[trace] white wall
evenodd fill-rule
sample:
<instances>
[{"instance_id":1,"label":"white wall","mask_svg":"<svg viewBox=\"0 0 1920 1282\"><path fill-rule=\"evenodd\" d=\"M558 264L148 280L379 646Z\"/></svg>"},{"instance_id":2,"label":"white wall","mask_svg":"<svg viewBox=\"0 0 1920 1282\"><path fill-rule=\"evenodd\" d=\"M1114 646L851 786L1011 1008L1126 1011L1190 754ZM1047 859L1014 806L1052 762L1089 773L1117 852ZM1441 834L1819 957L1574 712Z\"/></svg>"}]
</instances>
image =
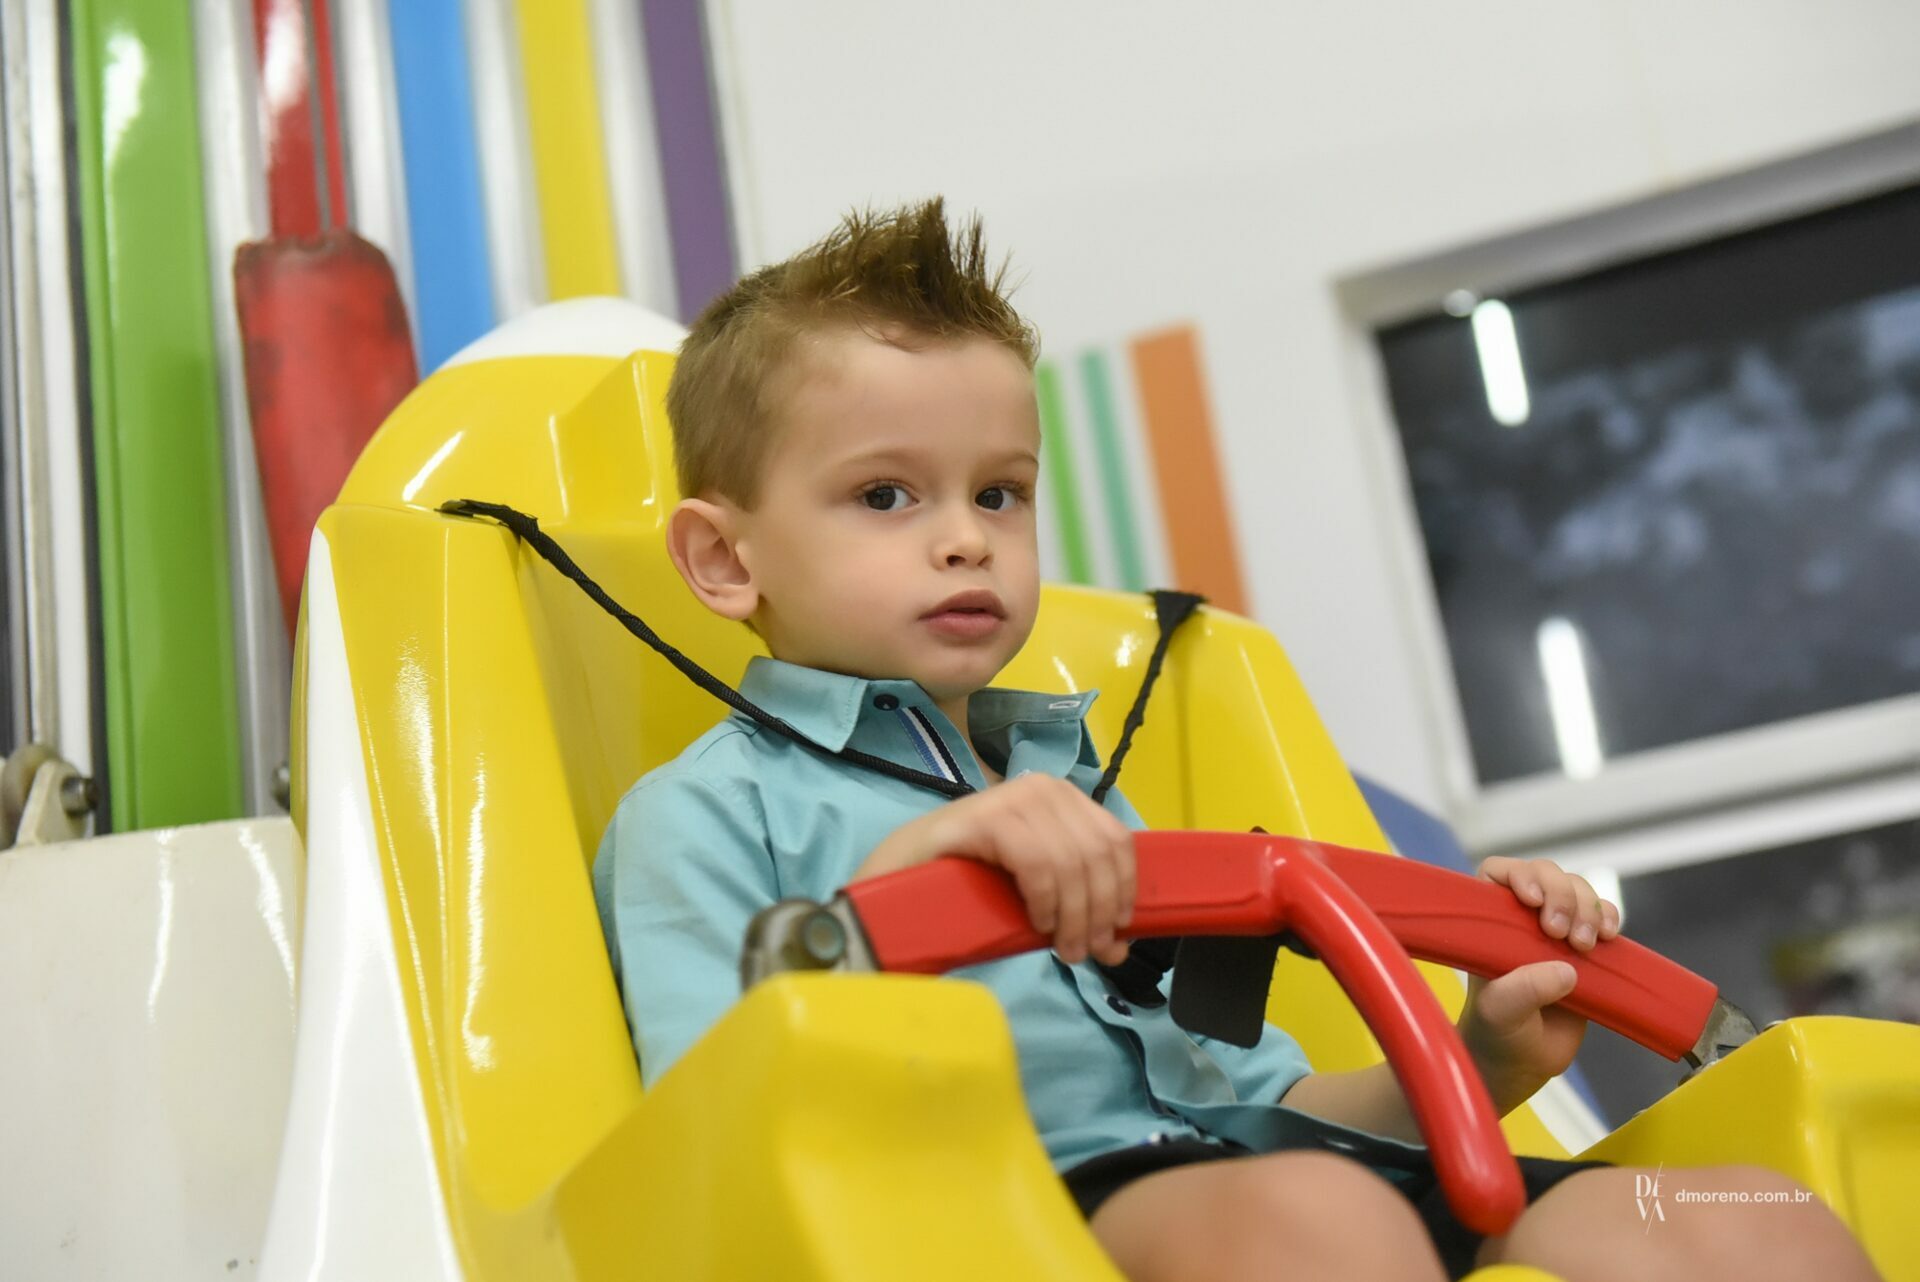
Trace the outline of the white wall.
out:
<instances>
[{"instance_id":1,"label":"white wall","mask_svg":"<svg viewBox=\"0 0 1920 1282\"><path fill-rule=\"evenodd\" d=\"M1393 572L1378 480L1369 466L1334 282L1338 277L1636 199L1920 117L1920 6L1909 0L1841 0L1821 5L1775 0L1626 0L1583 3L1149 4L1116 0L980 0L962 5L873 0L708 0L744 269L789 254L824 233L847 207L945 193L951 205L983 212L992 250L1010 249L1029 278L1016 299L1056 354L1189 319L1198 324L1255 614L1284 641L1349 761L1417 800L1440 807L1442 769Z\"/></svg>"}]
</instances>

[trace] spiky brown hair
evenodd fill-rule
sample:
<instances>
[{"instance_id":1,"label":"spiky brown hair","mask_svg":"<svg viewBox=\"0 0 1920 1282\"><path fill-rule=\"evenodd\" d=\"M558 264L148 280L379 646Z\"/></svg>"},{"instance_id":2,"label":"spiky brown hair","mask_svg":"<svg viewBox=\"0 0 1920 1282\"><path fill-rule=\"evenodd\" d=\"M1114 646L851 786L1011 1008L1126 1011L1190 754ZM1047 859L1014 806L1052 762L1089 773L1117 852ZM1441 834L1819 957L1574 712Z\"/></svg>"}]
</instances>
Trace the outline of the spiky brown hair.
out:
<instances>
[{"instance_id":1,"label":"spiky brown hair","mask_svg":"<svg viewBox=\"0 0 1920 1282\"><path fill-rule=\"evenodd\" d=\"M990 275L980 219L974 215L955 236L949 232L941 196L888 211L850 211L830 235L792 257L746 276L702 311L683 343L667 394L681 495L696 496L715 491L749 511L759 502L765 460L773 444L776 405L787 390L799 339L835 327L858 327L890 340L948 341L972 335L1004 344L1031 370L1038 355L1038 335L1011 306L1003 289L1007 261Z\"/></svg>"}]
</instances>

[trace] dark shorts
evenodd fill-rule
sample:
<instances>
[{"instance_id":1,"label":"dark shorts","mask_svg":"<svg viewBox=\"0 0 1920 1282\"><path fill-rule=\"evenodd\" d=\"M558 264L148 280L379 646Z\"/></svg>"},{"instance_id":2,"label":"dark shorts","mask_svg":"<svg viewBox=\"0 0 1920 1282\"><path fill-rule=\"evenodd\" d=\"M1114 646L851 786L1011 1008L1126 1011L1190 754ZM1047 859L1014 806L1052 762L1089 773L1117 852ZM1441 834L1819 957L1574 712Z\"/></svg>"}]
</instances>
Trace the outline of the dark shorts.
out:
<instances>
[{"instance_id":1,"label":"dark shorts","mask_svg":"<svg viewBox=\"0 0 1920 1282\"><path fill-rule=\"evenodd\" d=\"M1097 1156L1061 1174L1084 1217L1090 1220L1099 1206L1128 1183L1160 1170L1200 1162L1248 1155L1254 1151L1232 1141L1215 1142L1190 1138L1174 1138L1163 1142L1139 1144ZM1426 1166L1394 1185L1416 1209L1451 1279L1461 1278L1471 1272L1482 1237L1453 1218L1431 1166ZM1529 1206L1558 1182L1581 1170L1611 1165L1605 1162L1522 1157L1517 1158Z\"/></svg>"}]
</instances>

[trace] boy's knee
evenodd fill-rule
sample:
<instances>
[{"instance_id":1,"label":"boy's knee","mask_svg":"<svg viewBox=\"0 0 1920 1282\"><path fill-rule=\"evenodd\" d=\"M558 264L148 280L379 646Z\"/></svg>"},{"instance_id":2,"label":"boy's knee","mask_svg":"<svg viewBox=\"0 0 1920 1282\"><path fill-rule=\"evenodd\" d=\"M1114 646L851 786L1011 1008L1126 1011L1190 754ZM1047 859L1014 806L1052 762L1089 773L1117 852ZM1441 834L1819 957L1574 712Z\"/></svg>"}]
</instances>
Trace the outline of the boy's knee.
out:
<instances>
[{"instance_id":1,"label":"boy's knee","mask_svg":"<svg viewBox=\"0 0 1920 1282\"><path fill-rule=\"evenodd\" d=\"M1700 1186L1719 1194L1738 1197L1736 1214L1669 1216L1679 1221L1699 1261L1742 1273L1747 1269L1786 1269L1802 1277L1817 1274L1831 1282L1868 1282L1877 1277L1862 1247L1844 1222L1804 1185L1776 1171L1760 1166L1731 1165L1702 1169L1696 1177Z\"/></svg>"},{"instance_id":2,"label":"boy's knee","mask_svg":"<svg viewBox=\"0 0 1920 1282\"><path fill-rule=\"evenodd\" d=\"M1290 1242L1315 1241L1349 1247L1363 1239L1370 1255L1416 1267L1423 1262L1437 1265L1428 1233L1411 1203L1387 1179L1357 1161L1327 1152L1273 1154L1248 1160L1248 1165L1259 1169L1241 1183L1239 1194L1245 1201L1243 1212ZM1396 1276L1421 1276L1416 1271Z\"/></svg>"},{"instance_id":3,"label":"boy's knee","mask_svg":"<svg viewBox=\"0 0 1920 1282\"><path fill-rule=\"evenodd\" d=\"M1246 1165L1262 1173L1259 1177L1244 1182L1256 1191L1248 1195L1270 1201L1291 1215L1312 1215L1327 1208L1367 1205L1392 1206L1412 1214L1411 1207L1386 1179L1361 1163L1333 1153L1313 1152L1282 1152L1249 1159Z\"/></svg>"},{"instance_id":4,"label":"boy's knee","mask_svg":"<svg viewBox=\"0 0 1920 1282\"><path fill-rule=\"evenodd\" d=\"M1140 1280L1290 1276L1303 1278L1377 1276L1408 1282L1440 1282L1445 1275L1419 1217L1401 1194L1375 1172L1347 1158L1316 1152L1285 1152L1195 1165L1160 1173L1120 1191L1094 1218L1093 1228L1128 1278Z\"/></svg>"}]
</instances>

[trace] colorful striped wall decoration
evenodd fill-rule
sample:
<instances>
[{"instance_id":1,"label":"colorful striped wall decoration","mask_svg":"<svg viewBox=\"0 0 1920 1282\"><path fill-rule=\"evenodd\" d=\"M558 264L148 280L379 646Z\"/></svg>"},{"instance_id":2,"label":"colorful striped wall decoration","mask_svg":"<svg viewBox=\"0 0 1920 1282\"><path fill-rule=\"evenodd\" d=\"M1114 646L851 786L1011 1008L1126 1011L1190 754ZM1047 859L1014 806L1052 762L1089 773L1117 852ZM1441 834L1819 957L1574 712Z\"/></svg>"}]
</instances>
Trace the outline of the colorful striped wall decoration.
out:
<instances>
[{"instance_id":1,"label":"colorful striped wall decoration","mask_svg":"<svg viewBox=\"0 0 1920 1282\"><path fill-rule=\"evenodd\" d=\"M308 237L347 222L347 190L333 72L331 22L326 0L252 0L255 46L263 95L261 116L266 132L267 176L273 235Z\"/></svg>"},{"instance_id":2,"label":"colorful striped wall decoration","mask_svg":"<svg viewBox=\"0 0 1920 1282\"><path fill-rule=\"evenodd\" d=\"M527 118L530 126L544 240L547 285L551 299L621 292L620 267L613 226L590 34L584 0L517 0L520 44L525 76Z\"/></svg>"},{"instance_id":3,"label":"colorful striped wall decoration","mask_svg":"<svg viewBox=\"0 0 1920 1282\"><path fill-rule=\"evenodd\" d=\"M514 0L464 0L470 46L478 150L485 202L496 312L503 319L519 315L548 299L544 247L530 137Z\"/></svg>"},{"instance_id":4,"label":"colorful striped wall decoration","mask_svg":"<svg viewBox=\"0 0 1920 1282\"><path fill-rule=\"evenodd\" d=\"M641 32L641 7L637 0L590 0L597 88L615 236L619 251L623 293L668 316L679 316L674 271L674 257L667 221L666 187L646 49Z\"/></svg>"},{"instance_id":5,"label":"colorful striped wall decoration","mask_svg":"<svg viewBox=\"0 0 1920 1282\"><path fill-rule=\"evenodd\" d=\"M1058 370L1043 362L1034 371L1042 441L1042 467L1046 478L1045 492L1054 507L1053 521L1063 562L1063 576L1070 582L1085 584L1095 581L1087 528L1080 499L1082 488Z\"/></svg>"},{"instance_id":6,"label":"colorful striped wall decoration","mask_svg":"<svg viewBox=\"0 0 1920 1282\"><path fill-rule=\"evenodd\" d=\"M208 821L243 814L221 427L212 329L191 15L186 7L131 0L74 0L70 10L73 102L89 347L92 436L96 469L100 591L111 823L118 830Z\"/></svg>"},{"instance_id":7,"label":"colorful striped wall decoration","mask_svg":"<svg viewBox=\"0 0 1920 1282\"><path fill-rule=\"evenodd\" d=\"M1048 578L1134 591L1158 586L1201 592L1220 608L1244 614L1248 607L1204 381L1196 330L1183 326L1139 337L1120 346L1086 349L1058 365L1043 360L1034 370L1042 431L1043 509L1043 574Z\"/></svg>"},{"instance_id":8,"label":"colorful striped wall decoration","mask_svg":"<svg viewBox=\"0 0 1920 1282\"><path fill-rule=\"evenodd\" d=\"M418 350L418 313L400 138L398 98L387 0L333 0L332 13L339 43L339 92L345 141L350 224L356 232L381 248L394 266Z\"/></svg>"},{"instance_id":9,"label":"colorful striped wall decoration","mask_svg":"<svg viewBox=\"0 0 1920 1282\"><path fill-rule=\"evenodd\" d=\"M492 329L496 323L486 221L478 159L467 39L460 0L388 0L414 286L413 301L421 370L429 373L465 345Z\"/></svg>"},{"instance_id":10,"label":"colorful striped wall decoration","mask_svg":"<svg viewBox=\"0 0 1920 1282\"><path fill-rule=\"evenodd\" d=\"M704 24L708 8L699 0L641 0L646 53L656 120L672 123L660 131L660 162L670 229L680 319L689 322L740 275L730 198L720 140L713 71Z\"/></svg>"},{"instance_id":11,"label":"colorful striped wall decoration","mask_svg":"<svg viewBox=\"0 0 1920 1282\"><path fill-rule=\"evenodd\" d=\"M1113 548L1117 585L1130 590L1148 589L1140 544L1139 511L1130 492L1127 463L1123 456L1115 393L1107 354L1097 349L1083 353L1078 361L1093 438L1109 535Z\"/></svg>"},{"instance_id":12,"label":"colorful striped wall decoration","mask_svg":"<svg viewBox=\"0 0 1920 1282\"><path fill-rule=\"evenodd\" d=\"M93 736L60 736L99 775L116 828L269 810L268 779L284 750L285 648L256 489L258 469L236 357L231 256L239 244L270 235L307 239L351 226L393 260L426 372L502 320L558 296L621 292L670 315L697 307L734 278L732 239L699 0L32 0L3 0L11 24L18 9L55 32L63 14L72 38L46 64L74 82L72 111L37 112L33 124L73 138L76 281L73 306L91 405L73 432L98 458L89 486L97 545L72 554L99 579L100 656L85 675L100 682ZM20 63L8 59L7 102L20 98Z\"/></svg>"}]
</instances>

